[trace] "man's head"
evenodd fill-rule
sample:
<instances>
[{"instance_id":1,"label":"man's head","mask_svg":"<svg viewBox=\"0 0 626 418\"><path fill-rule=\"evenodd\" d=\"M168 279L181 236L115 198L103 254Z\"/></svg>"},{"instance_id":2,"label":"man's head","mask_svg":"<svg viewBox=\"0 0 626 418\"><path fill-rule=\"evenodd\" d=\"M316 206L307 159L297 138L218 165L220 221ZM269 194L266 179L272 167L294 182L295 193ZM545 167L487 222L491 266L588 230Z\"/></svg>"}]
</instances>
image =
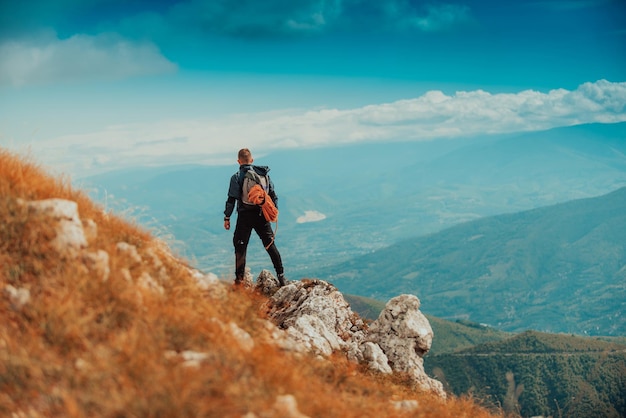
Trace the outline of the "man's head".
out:
<instances>
[{"instance_id":1,"label":"man's head","mask_svg":"<svg viewBox=\"0 0 626 418\"><path fill-rule=\"evenodd\" d=\"M251 153L249 149L248 148L244 148L238 151L238 161L240 165L247 164L252 164L253 162L253 158Z\"/></svg>"}]
</instances>

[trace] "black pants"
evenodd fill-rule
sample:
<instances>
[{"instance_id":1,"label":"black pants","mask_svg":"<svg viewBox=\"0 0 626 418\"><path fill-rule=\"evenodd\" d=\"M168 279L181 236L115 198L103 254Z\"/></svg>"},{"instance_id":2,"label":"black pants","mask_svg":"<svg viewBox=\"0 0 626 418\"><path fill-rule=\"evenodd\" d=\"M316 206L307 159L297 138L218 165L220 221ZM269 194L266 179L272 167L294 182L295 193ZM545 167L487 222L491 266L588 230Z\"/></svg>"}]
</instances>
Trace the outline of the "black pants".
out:
<instances>
[{"instance_id":1,"label":"black pants","mask_svg":"<svg viewBox=\"0 0 626 418\"><path fill-rule=\"evenodd\" d=\"M246 256L248 243L253 229L257 233L270 257L277 274L282 274L284 271L280 254L273 240L274 236L271 225L264 217L260 210L247 210L238 212L237 219L233 240L235 251L235 259L236 269L235 267L236 280L241 280L245 274Z\"/></svg>"}]
</instances>

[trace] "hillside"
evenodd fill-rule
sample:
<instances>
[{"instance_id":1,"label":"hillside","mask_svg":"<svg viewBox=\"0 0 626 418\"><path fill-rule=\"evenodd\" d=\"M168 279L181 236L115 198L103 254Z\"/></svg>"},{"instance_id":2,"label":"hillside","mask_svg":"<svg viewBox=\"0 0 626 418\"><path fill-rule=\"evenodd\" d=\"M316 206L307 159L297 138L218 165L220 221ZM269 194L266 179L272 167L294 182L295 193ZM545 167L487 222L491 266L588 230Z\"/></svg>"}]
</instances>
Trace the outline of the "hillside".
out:
<instances>
[{"instance_id":1,"label":"hillside","mask_svg":"<svg viewBox=\"0 0 626 418\"><path fill-rule=\"evenodd\" d=\"M471 393L493 406L502 406L508 414L526 416L561 416L587 418L592 417L621 417L626 413L626 399L623 395L626 391L626 343L623 338L601 338L582 337L564 334L552 334L529 331L513 335L467 321L449 321L427 316L436 337L424 362L425 370L432 376L445 383L448 390L458 395ZM347 296L354 310L371 319L377 317L384 304L372 299L356 296Z\"/></svg>"},{"instance_id":2,"label":"hillside","mask_svg":"<svg viewBox=\"0 0 626 418\"><path fill-rule=\"evenodd\" d=\"M592 338L550 334L528 331L499 342L491 342L458 352L430 356L425 364L427 371L446 383L452 392L459 394L471 392L484 399L490 399L493 404L502 405L507 412L519 413L523 416L562 416L580 418L593 418L622 417L626 415L626 345L611 343Z\"/></svg>"},{"instance_id":3,"label":"hillside","mask_svg":"<svg viewBox=\"0 0 626 418\"><path fill-rule=\"evenodd\" d=\"M467 319L479 323L485 323L503 330L516 332L532 329L544 331L596 335L625 335L626 319L622 314L626 297L626 215L626 187L608 194L594 198L582 199L523 212L490 217L462 224L434 234L408 240L320 271L343 291L383 300L394 294L411 293L420 296L426 313L443 318Z\"/></svg>"},{"instance_id":4,"label":"hillside","mask_svg":"<svg viewBox=\"0 0 626 418\"><path fill-rule=\"evenodd\" d=\"M263 314L265 300L261 295L232 289L192 269L151 234L93 203L82 191L74 190L67 180L51 178L35 164L0 149L0 361L0 416L76 417L90 416L231 417L251 416L262 417L454 417L466 414L476 417L494 416L469 399L452 397L447 401L415 390L402 375L376 375L336 354L328 358L285 351L275 343L277 328L272 328Z\"/></svg>"},{"instance_id":5,"label":"hillside","mask_svg":"<svg viewBox=\"0 0 626 418\"><path fill-rule=\"evenodd\" d=\"M478 345L474 347L457 351L461 354L481 354L504 353L532 353L536 354L547 353L573 353L596 352L617 352L626 350L626 345L620 343L605 341L597 338L585 337L581 337L572 335L543 333L535 331L526 331L526 332L516 335L501 341L489 342Z\"/></svg>"}]
</instances>

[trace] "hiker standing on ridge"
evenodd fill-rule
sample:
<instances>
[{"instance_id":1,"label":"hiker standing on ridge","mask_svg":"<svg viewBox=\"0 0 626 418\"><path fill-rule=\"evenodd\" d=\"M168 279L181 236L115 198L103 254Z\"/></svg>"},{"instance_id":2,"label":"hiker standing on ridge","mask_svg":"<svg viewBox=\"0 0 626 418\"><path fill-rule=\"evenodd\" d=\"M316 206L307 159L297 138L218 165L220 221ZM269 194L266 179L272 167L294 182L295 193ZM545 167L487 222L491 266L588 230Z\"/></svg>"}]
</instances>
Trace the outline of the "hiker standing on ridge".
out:
<instances>
[{"instance_id":1,"label":"hiker standing on ridge","mask_svg":"<svg viewBox=\"0 0 626 418\"><path fill-rule=\"evenodd\" d=\"M247 247L253 228L260 238L273 263L281 287L286 284L281 256L274 242L274 235L270 222L267 218L273 216L266 214L268 206L274 210L273 215L277 216L276 203L278 199L275 193L273 184L267 173L271 170L266 166L256 166L252 164L254 160L249 149L243 148L238 153L239 171L231 177L224 213L224 226L225 230L230 230L230 217L234 210L236 201L237 209L237 219L233 239L235 251L235 284L242 284L245 272ZM259 190L260 200L249 201L255 190ZM248 193L252 186L253 192L250 196ZM267 200L269 205L264 204Z\"/></svg>"}]
</instances>

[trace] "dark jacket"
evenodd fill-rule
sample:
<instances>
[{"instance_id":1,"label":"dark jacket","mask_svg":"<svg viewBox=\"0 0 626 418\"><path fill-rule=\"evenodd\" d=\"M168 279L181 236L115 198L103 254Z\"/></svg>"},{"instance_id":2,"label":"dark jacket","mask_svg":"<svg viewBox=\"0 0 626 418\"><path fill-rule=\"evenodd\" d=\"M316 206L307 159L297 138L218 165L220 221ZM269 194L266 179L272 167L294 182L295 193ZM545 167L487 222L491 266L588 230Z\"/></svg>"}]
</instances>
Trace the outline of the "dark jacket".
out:
<instances>
[{"instance_id":1,"label":"dark jacket","mask_svg":"<svg viewBox=\"0 0 626 418\"><path fill-rule=\"evenodd\" d=\"M270 170L270 168L266 166L257 166L249 164L240 165L239 171L231 177L229 186L227 202L226 200L224 213L225 217L231 217L235 207L235 202L237 202L237 211L250 210L259 210L258 206L251 209L243 205L241 200L243 179L247 171L251 168L258 174L263 176L267 176L268 182L268 194L274 203L274 204L278 209L278 198L275 192L273 183L268 174Z\"/></svg>"}]
</instances>

